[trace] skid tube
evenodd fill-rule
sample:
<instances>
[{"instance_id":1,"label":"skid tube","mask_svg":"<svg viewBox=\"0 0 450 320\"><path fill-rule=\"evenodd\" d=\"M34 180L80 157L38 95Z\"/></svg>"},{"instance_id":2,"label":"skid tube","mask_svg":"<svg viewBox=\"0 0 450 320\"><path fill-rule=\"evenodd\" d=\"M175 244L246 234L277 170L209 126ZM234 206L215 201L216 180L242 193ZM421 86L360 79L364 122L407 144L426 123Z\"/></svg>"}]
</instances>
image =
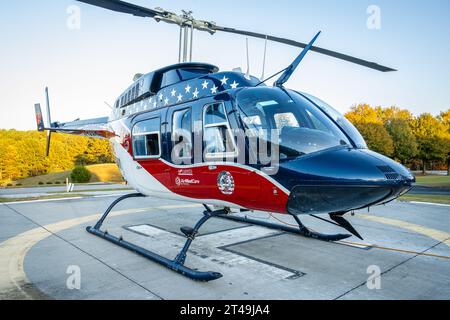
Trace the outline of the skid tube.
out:
<instances>
[{"instance_id":1,"label":"skid tube","mask_svg":"<svg viewBox=\"0 0 450 320\"><path fill-rule=\"evenodd\" d=\"M85 229L90 233L138 254L148 259L194 280L201 281L211 281L222 277L221 273L209 271L206 272L194 270L184 265L187 252L199 229L207 220L219 214L224 214L225 210L211 211L205 211L203 216L197 223L194 228L182 228L181 231L186 235L187 239L183 248L177 256L172 260L157 254L151 251L124 240L122 237L119 238L110 234L106 231L101 231L100 228L102 224L115 205L126 199L136 197L145 197L145 195L138 193L124 195L114 201L108 208L94 227L89 226Z\"/></svg>"},{"instance_id":2,"label":"skid tube","mask_svg":"<svg viewBox=\"0 0 450 320\"><path fill-rule=\"evenodd\" d=\"M156 253L127 241L122 238L122 236L118 237L100 229L104 221L114 207L120 202L128 198L145 197L145 195L138 193L133 193L122 196L113 202L94 226L90 226L86 228L87 232L106 240L121 247L129 250L163 266L196 281L208 281L215 280L222 277L221 273L210 271L200 271L192 269L184 265L189 248L198 233L201 226L211 218L219 218L274 229L324 241L339 241L352 236L348 234L332 234L330 235L318 233L310 230L302 224L297 215L291 214L298 225L297 228L279 224L267 222L250 218L231 215L229 209L212 210L206 205L204 205L205 209L203 217L197 222L194 228L182 227L181 230L187 239L180 253L173 259L166 258Z\"/></svg>"},{"instance_id":3,"label":"skid tube","mask_svg":"<svg viewBox=\"0 0 450 320\"><path fill-rule=\"evenodd\" d=\"M323 241L332 242L339 241L351 237L351 235L347 234L326 234L318 233L308 229L300 220L296 214L290 214L295 220L298 225L298 228L280 224L267 222L262 220L252 219L247 217L235 216L227 214L219 214L215 216L215 217L227 220L255 225L286 232L300 235L306 237L315 239ZM207 211L211 211L208 206L204 205Z\"/></svg>"}]
</instances>

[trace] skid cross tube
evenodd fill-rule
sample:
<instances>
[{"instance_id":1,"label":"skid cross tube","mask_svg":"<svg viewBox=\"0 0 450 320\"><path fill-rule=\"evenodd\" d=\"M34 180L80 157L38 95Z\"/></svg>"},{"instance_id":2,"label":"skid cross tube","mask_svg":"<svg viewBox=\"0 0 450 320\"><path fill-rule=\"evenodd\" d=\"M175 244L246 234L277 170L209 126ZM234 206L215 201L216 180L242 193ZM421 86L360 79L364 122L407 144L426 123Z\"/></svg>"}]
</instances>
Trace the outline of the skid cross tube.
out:
<instances>
[{"instance_id":1,"label":"skid cross tube","mask_svg":"<svg viewBox=\"0 0 450 320\"><path fill-rule=\"evenodd\" d=\"M134 193L123 196L114 201L108 208L94 227L89 226L85 229L90 233L115 244L138 254L148 259L183 275L191 279L199 281L210 281L222 277L221 273L209 271L205 272L194 270L184 265L187 252L199 229L209 219L217 215L227 213L223 210L213 211L205 211L203 216L197 223L193 229L182 229L187 238L186 242L183 248L174 260L169 259L146 249L124 240L122 237L119 238L110 234L106 231L101 231L100 228L104 221L115 205L126 199L136 197L146 197L139 193Z\"/></svg>"},{"instance_id":2,"label":"skid cross tube","mask_svg":"<svg viewBox=\"0 0 450 320\"><path fill-rule=\"evenodd\" d=\"M342 240L350 237L352 235L346 234L323 234L312 231L307 228L300 220L297 215L291 214L295 220L298 225L298 228L292 227L285 225L274 223L253 219L247 217L235 216L223 214L218 214L216 217L223 219L255 225L296 234L307 237L323 241L333 242Z\"/></svg>"}]
</instances>

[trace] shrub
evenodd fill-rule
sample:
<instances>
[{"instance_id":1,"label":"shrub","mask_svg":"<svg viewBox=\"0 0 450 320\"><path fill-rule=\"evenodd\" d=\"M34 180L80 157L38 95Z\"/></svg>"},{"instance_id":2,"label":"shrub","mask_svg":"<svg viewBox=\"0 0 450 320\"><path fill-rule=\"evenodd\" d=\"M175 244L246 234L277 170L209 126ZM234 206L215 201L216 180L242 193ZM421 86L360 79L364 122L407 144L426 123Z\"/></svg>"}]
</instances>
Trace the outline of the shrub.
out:
<instances>
[{"instance_id":1,"label":"shrub","mask_svg":"<svg viewBox=\"0 0 450 320\"><path fill-rule=\"evenodd\" d=\"M37 183L40 185L41 185L45 184L42 182Z\"/></svg>"},{"instance_id":2,"label":"shrub","mask_svg":"<svg viewBox=\"0 0 450 320\"><path fill-rule=\"evenodd\" d=\"M55 184L59 184L58 185L62 183L60 181L56 181Z\"/></svg>"},{"instance_id":3,"label":"shrub","mask_svg":"<svg viewBox=\"0 0 450 320\"><path fill-rule=\"evenodd\" d=\"M86 167L82 166L76 166L73 170L70 176L72 182L79 183L86 183L90 181L91 177L91 173Z\"/></svg>"},{"instance_id":4,"label":"shrub","mask_svg":"<svg viewBox=\"0 0 450 320\"><path fill-rule=\"evenodd\" d=\"M45 184L50 185L54 183L50 181Z\"/></svg>"},{"instance_id":5,"label":"shrub","mask_svg":"<svg viewBox=\"0 0 450 320\"><path fill-rule=\"evenodd\" d=\"M12 183L8 183L7 185L8 187L12 187L14 185Z\"/></svg>"}]
</instances>

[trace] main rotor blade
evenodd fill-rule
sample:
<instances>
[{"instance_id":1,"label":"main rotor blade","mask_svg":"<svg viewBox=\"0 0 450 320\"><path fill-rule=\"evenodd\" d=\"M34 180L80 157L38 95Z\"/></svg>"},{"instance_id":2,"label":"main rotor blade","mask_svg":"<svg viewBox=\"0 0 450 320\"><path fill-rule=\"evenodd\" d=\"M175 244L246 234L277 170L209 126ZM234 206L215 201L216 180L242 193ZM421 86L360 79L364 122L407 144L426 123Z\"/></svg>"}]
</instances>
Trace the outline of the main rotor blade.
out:
<instances>
[{"instance_id":1,"label":"main rotor blade","mask_svg":"<svg viewBox=\"0 0 450 320\"><path fill-rule=\"evenodd\" d=\"M330 50L314 46L310 50L315 52L353 63L373 69L383 72L397 71L397 70L368 61ZM214 30L224 32L237 34L254 37L256 38L265 39L297 47L304 48L308 45L307 44L284 38L263 34L231 28L226 27L214 26Z\"/></svg>"},{"instance_id":2,"label":"main rotor blade","mask_svg":"<svg viewBox=\"0 0 450 320\"><path fill-rule=\"evenodd\" d=\"M183 17L177 15L173 13L157 8L156 10L147 8L119 0L77 0L77 1L100 7L119 12L130 14L141 17L147 17L154 18L158 21L162 21L170 23L174 23L180 25L191 25L195 29L212 33L219 31L253 37L268 40L302 48L306 48L307 44L288 39L259 33L226 27L219 26L212 22L197 20L187 20ZM378 71L385 72L397 71L397 70L368 61L330 50L313 46L309 50L322 54L370 68Z\"/></svg>"},{"instance_id":3,"label":"main rotor blade","mask_svg":"<svg viewBox=\"0 0 450 320\"><path fill-rule=\"evenodd\" d=\"M147 8L126 2L118 0L77 0L77 1L115 11L123 13L131 14L135 16L144 17L148 17L152 18L161 13L160 12L152 9Z\"/></svg>"}]
</instances>

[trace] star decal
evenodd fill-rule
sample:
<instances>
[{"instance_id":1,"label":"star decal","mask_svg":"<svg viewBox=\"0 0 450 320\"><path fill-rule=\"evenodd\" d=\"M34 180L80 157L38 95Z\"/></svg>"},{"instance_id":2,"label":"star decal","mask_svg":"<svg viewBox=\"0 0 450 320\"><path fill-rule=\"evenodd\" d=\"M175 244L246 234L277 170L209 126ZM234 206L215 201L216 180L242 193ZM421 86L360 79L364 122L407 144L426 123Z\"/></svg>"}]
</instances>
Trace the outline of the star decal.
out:
<instances>
[{"instance_id":1,"label":"star decal","mask_svg":"<svg viewBox=\"0 0 450 320\"><path fill-rule=\"evenodd\" d=\"M169 99L167 98L165 98L164 103L166 105L170 104L169 103Z\"/></svg>"},{"instance_id":2,"label":"star decal","mask_svg":"<svg viewBox=\"0 0 450 320\"><path fill-rule=\"evenodd\" d=\"M229 79L229 77L228 79L225 75L220 81L221 81L222 86L226 85Z\"/></svg>"},{"instance_id":3,"label":"star decal","mask_svg":"<svg viewBox=\"0 0 450 320\"><path fill-rule=\"evenodd\" d=\"M159 100L162 101L163 100L163 96L162 92L159 96Z\"/></svg>"},{"instance_id":4,"label":"star decal","mask_svg":"<svg viewBox=\"0 0 450 320\"><path fill-rule=\"evenodd\" d=\"M172 89L171 94L172 97L175 97L176 93L176 90L174 89Z\"/></svg>"},{"instance_id":5,"label":"star decal","mask_svg":"<svg viewBox=\"0 0 450 320\"><path fill-rule=\"evenodd\" d=\"M185 88L185 92L188 93L190 93L191 89L190 85L188 84Z\"/></svg>"},{"instance_id":6,"label":"star decal","mask_svg":"<svg viewBox=\"0 0 450 320\"><path fill-rule=\"evenodd\" d=\"M182 101L182 97L183 97L180 93L177 98L177 102L181 102Z\"/></svg>"},{"instance_id":7,"label":"star decal","mask_svg":"<svg viewBox=\"0 0 450 320\"><path fill-rule=\"evenodd\" d=\"M153 101L153 107L156 108L157 104L156 100L154 103Z\"/></svg>"},{"instance_id":8,"label":"star decal","mask_svg":"<svg viewBox=\"0 0 450 320\"><path fill-rule=\"evenodd\" d=\"M230 85L232 89L236 89L238 87L239 83L238 83L235 81Z\"/></svg>"},{"instance_id":9,"label":"star decal","mask_svg":"<svg viewBox=\"0 0 450 320\"><path fill-rule=\"evenodd\" d=\"M218 87L214 85L211 89L211 93L214 94L218 93L217 92Z\"/></svg>"},{"instance_id":10,"label":"star decal","mask_svg":"<svg viewBox=\"0 0 450 320\"><path fill-rule=\"evenodd\" d=\"M194 93L193 91L193 96L194 98L198 98L199 92L197 88L196 87Z\"/></svg>"},{"instance_id":11,"label":"star decal","mask_svg":"<svg viewBox=\"0 0 450 320\"><path fill-rule=\"evenodd\" d=\"M204 90L208 88L208 84L209 85L207 81L205 80L202 84L202 89L204 89Z\"/></svg>"}]
</instances>

